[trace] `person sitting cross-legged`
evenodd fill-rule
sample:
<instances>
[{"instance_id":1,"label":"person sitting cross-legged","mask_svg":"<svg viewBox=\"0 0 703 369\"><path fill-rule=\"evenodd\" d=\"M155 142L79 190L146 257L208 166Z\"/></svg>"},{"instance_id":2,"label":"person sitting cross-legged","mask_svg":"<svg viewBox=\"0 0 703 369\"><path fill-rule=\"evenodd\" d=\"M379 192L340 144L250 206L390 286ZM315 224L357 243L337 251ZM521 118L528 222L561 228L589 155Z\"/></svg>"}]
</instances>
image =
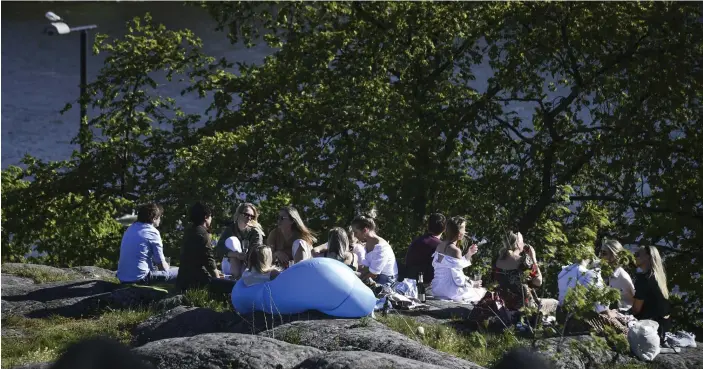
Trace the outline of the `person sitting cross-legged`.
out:
<instances>
[{"instance_id":1,"label":"person sitting cross-legged","mask_svg":"<svg viewBox=\"0 0 703 369\"><path fill-rule=\"evenodd\" d=\"M207 287L212 292L226 294L231 293L236 281L225 279L216 266L214 255L214 249L209 231L212 221L212 211L208 205L197 203L191 207L190 212L191 225L185 229L180 258L180 268L178 278L178 286L183 291L194 288Z\"/></svg>"},{"instance_id":2,"label":"person sitting cross-legged","mask_svg":"<svg viewBox=\"0 0 703 369\"><path fill-rule=\"evenodd\" d=\"M123 284L150 284L164 282L172 282L177 278L178 268L171 268L164 257L162 239L157 228L160 224L163 208L153 202L139 207L136 222L128 227L123 236L120 248L120 254L117 271L117 277Z\"/></svg>"}]
</instances>

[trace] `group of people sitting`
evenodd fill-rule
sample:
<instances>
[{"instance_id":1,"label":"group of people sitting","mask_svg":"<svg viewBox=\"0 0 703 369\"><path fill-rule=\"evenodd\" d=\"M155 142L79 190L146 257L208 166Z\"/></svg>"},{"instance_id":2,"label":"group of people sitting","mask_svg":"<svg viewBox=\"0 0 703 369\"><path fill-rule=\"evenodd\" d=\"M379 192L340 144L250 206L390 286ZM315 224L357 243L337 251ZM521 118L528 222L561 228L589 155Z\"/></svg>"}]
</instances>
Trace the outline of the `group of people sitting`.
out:
<instances>
[{"instance_id":1,"label":"group of people sitting","mask_svg":"<svg viewBox=\"0 0 703 369\"><path fill-rule=\"evenodd\" d=\"M315 247L316 236L304 223L297 210L290 206L280 209L277 225L265 239L257 208L251 202L237 206L232 224L226 227L215 244L211 239L212 209L198 202L190 208L190 225L185 228L180 257L180 268L172 268L163 253L163 245L158 229L164 208L152 203L139 208L136 222L127 229L122 239L117 276L122 283L148 284L173 281L183 290L205 286L215 292L230 293L236 281L240 280L248 286L273 280L293 264L315 257L333 258L349 266L363 281L380 285L391 285L398 280L398 267L394 250L388 242L379 235L373 217L362 215L356 217L348 228L335 227L328 232L327 242ZM543 277L535 249L524 242L521 233L508 232L503 241L503 247L494 262L492 276L498 287L496 292L508 310L517 311L524 307L534 307L546 315L565 316L562 308L567 292L579 285L607 285L620 291L620 302L612 308L594 304L594 316L619 328L627 325L622 320L623 316L659 321L662 337L669 327L669 294L661 258L656 248L651 246L640 248L636 255L638 271L634 283L624 265L617 264L625 251L619 241L609 240L603 243L600 258L617 266L612 275L603 279L593 261L581 260L563 268L558 277L558 299L539 298L536 291L543 285ZM479 278L472 279L463 274L478 250L477 244L461 245L466 233L466 220L461 217L446 218L441 214L431 214L428 220L427 232L413 241L408 248L403 277L417 280L421 273L434 298L479 303L488 294ZM221 270L217 264L216 259L221 260Z\"/></svg>"},{"instance_id":2,"label":"group of people sitting","mask_svg":"<svg viewBox=\"0 0 703 369\"><path fill-rule=\"evenodd\" d=\"M362 215L355 218L348 229L336 227L329 231L327 242L314 248L317 236L307 228L297 210L291 206L280 209L276 227L270 232L264 242L264 231L258 221L259 215L257 208L252 203L244 203L238 206L234 215L234 222L226 228L214 245L210 233L212 221L212 211L206 204L196 203L190 209L190 225L185 229L181 251L179 268L172 268L163 254L163 245L158 229L164 208L152 203L140 207L136 222L128 227L122 239L117 275L122 284L149 284L175 281L181 290L207 286L213 292L229 293L240 278L247 286L275 279L282 271L297 263L313 257L326 257L335 259L347 265L363 280L370 280L381 285L390 285L398 279L398 268L393 250L388 242L378 235L373 217ZM215 261L221 258L221 270Z\"/></svg>"},{"instance_id":3,"label":"group of people sitting","mask_svg":"<svg viewBox=\"0 0 703 369\"><path fill-rule=\"evenodd\" d=\"M567 293L578 285L586 287L593 285L602 287L606 285L619 291L620 298L616 305L611 307L595 303L592 314L585 319L586 329L596 325L610 325L623 333L627 332L627 322L632 319L653 320L659 323L659 334L662 339L671 326L669 296L662 260L657 248L653 246L641 246L635 254L637 272L633 281L623 262L628 251L616 240L604 240L600 252L600 260L578 260L569 266L564 266L558 276L558 299L539 298L537 291L543 285L543 276L534 247L524 242L523 237L519 232L508 232L503 241L503 246L492 266L492 278L497 284L496 292L507 310L516 312L525 307L537 308L543 315L555 315L563 324L569 315L564 306ZM410 278L422 273L430 283L434 297L478 303L487 295L479 280L472 281L464 275L463 269L471 265L471 258L477 251L476 245L468 246L465 255L456 245L456 240L463 237L465 222L461 217L447 220L442 214L432 214L429 218L427 232L413 241L406 255L406 276ZM615 267L611 276L602 276L599 266L602 262L606 262Z\"/></svg>"}]
</instances>

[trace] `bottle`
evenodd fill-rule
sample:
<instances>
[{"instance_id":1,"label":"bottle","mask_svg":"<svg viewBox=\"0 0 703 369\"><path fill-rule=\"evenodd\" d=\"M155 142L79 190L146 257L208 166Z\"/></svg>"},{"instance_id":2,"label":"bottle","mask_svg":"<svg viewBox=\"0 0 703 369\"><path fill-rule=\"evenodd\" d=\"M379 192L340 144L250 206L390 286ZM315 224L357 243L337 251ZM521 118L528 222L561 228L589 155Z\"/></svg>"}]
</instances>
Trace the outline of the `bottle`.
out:
<instances>
[{"instance_id":1,"label":"bottle","mask_svg":"<svg viewBox=\"0 0 703 369\"><path fill-rule=\"evenodd\" d=\"M424 283L423 273L419 273L418 280L418 286L417 284L418 292L418 297L420 301L420 302L425 303L426 301L426 292L425 288Z\"/></svg>"},{"instance_id":2,"label":"bottle","mask_svg":"<svg viewBox=\"0 0 703 369\"><path fill-rule=\"evenodd\" d=\"M385 317L387 316L389 312L391 307L390 303L390 299L389 296L386 296L382 311L382 316Z\"/></svg>"}]
</instances>

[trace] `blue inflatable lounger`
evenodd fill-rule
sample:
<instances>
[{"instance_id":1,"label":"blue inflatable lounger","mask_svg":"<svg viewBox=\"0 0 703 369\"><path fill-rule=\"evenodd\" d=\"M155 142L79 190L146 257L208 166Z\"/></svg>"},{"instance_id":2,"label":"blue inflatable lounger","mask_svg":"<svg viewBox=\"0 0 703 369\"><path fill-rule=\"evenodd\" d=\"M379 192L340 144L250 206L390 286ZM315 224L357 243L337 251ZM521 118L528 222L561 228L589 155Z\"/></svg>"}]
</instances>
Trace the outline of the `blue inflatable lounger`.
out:
<instances>
[{"instance_id":1,"label":"blue inflatable lounger","mask_svg":"<svg viewBox=\"0 0 703 369\"><path fill-rule=\"evenodd\" d=\"M369 316L373 311L377 300L373 293L355 274L349 267L339 261L328 258L313 258L296 264L284 271L273 281L250 286L246 286L242 280L238 281L232 290L232 303L239 314L246 314L256 310L271 314L296 314L311 310L316 310L331 316L350 318Z\"/></svg>"}]
</instances>

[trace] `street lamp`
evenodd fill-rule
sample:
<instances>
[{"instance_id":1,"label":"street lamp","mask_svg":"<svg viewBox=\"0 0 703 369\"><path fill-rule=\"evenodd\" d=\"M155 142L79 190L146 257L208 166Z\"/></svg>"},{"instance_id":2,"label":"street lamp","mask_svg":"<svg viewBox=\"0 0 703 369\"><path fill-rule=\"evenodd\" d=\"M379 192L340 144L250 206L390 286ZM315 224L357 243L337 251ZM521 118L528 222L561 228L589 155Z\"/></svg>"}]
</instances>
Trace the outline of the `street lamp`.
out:
<instances>
[{"instance_id":1,"label":"street lamp","mask_svg":"<svg viewBox=\"0 0 703 369\"><path fill-rule=\"evenodd\" d=\"M80 84L80 123L79 128L80 130L79 137L84 137L84 132L87 128L85 121L87 114L87 105L85 101L87 78L87 36L88 30L96 29L98 25L89 25L74 27L69 27L59 16L52 12L46 12L45 17L52 23L44 29L44 33L50 36L68 34L72 32L80 32L80 53L81 57L80 66L81 79ZM81 140L80 144L81 152L83 152L83 143Z\"/></svg>"}]
</instances>

